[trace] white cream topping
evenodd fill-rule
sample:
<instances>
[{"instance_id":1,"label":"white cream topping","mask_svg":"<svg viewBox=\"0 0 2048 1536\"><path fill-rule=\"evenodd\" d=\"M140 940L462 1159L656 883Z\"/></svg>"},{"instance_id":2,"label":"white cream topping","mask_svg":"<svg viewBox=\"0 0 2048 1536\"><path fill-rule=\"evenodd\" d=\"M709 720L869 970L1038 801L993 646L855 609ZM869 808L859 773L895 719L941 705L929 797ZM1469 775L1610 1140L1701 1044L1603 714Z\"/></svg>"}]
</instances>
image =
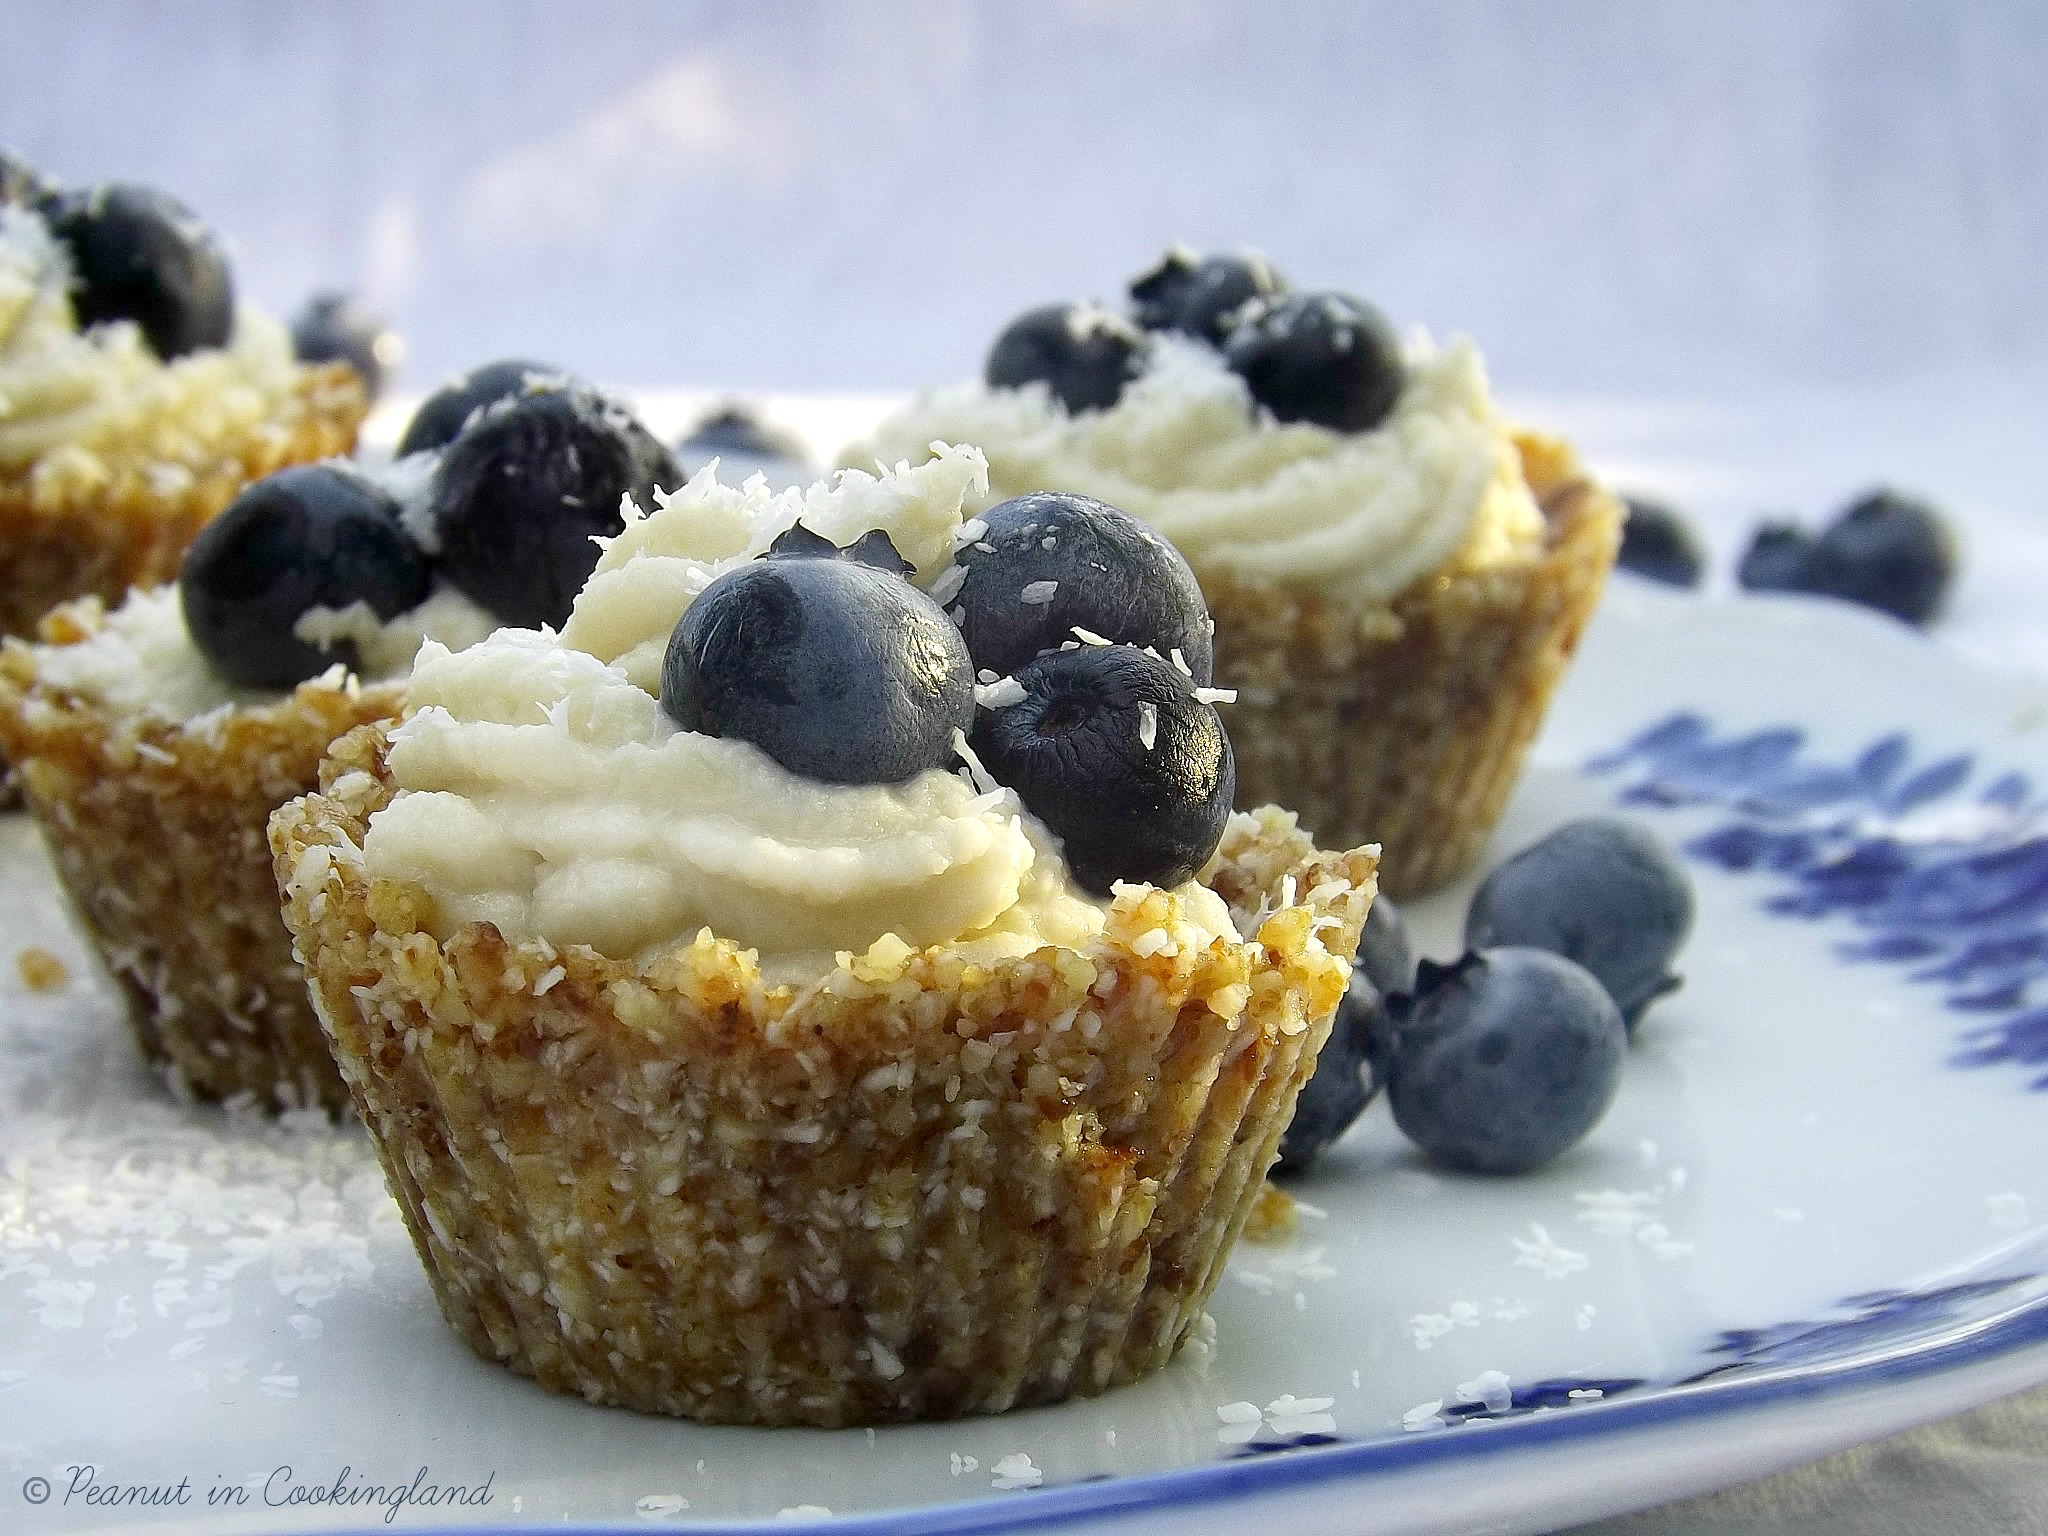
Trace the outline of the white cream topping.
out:
<instances>
[{"instance_id":1,"label":"white cream topping","mask_svg":"<svg viewBox=\"0 0 2048 1536\"><path fill-rule=\"evenodd\" d=\"M212 445L236 430L267 420L299 375L287 334L277 322L253 310L239 307L228 346L196 350L167 364L155 355L134 323L120 320L80 331L67 292L68 262L39 215L27 209L0 206L0 475L25 475L48 461L124 457L171 466L205 464ZM56 472L79 467L59 462Z\"/></svg>"},{"instance_id":2,"label":"white cream topping","mask_svg":"<svg viewBox=\"0 0 2048 1536\"><path fill-rule=\"evenodd\" d=\"M830 785L794 776L751 745L680 730L658 704L660 657L690 601L719 573L753 558L796 521L841 544L879 527L928 582L949 563L964 500L985 487L983 460L971 450L940 449L929 463L878 477L847 471L830 483L776 494L760 479L729 488L706 469L611 541L562 634L505 629L460 655L424 645L409 684L409 718L394 731L388 762L399 793L371 819L364 846L369 873L414 882L434 898L437 931L488 920L509 938L588 945L611 957L647 961L705 928L756 951L770 980L812 977L880 943L954 944L983 962L1052 944L1078 947L1101 928L1106 905L1071 886L1054 842L1007 789L973 783L966 771L931 770L899 785ZM1196 885L1183 888L1198 942L1234 932L1222 901Z\"/></svg>"},{"instance_id":3,"label":"white cream topping","mask_svg":"<svg viewBox=\"0 0 2048 1536\"><path fill-rule=\"evenodd\" d=\"M1342 592L1357 601L1385 601L1424 577L1455 564L1483 567L1536 548L1543 525L1475 347L1462 337L1440 351L1419 336L1407 346L1408 379L1389 418L1368 432L1350 434L1307 423L1281 424L1255 406L1243 381L1207 346L1162 334L1147 369L1109 410L1070 415L1041 384L1014 390L965 385L928 392L843 456L846 462L919 460L935 440L977 446L989 460L989 503L1033 490L1068 490L1096 497L1146 520L1177 546L1198 573L1211 569Z\"/></svg>"},{"instance_id":4,"label":"white cream topping","mask_svg":"<svg viewBox=\"0 0 2048 1536\"><path fill-rule=\"evenodd\" d=\"M132 592L93 635L74 643L37 647L37 677L49 686L99 701L115 709L188 724L225 706L257 706L278 701L287 691L237 687L221 677L189 635L175 583ZM358 643L359 675L366 682L383 682L402 675L425 639L453 649L473 644L497 627L489 614L451 587L439 586L423 604L381 625L366 604L356 603L338 613L316 609L300 622L296 632L311 644L345 637Z\"/></svg>"}]
</instances>

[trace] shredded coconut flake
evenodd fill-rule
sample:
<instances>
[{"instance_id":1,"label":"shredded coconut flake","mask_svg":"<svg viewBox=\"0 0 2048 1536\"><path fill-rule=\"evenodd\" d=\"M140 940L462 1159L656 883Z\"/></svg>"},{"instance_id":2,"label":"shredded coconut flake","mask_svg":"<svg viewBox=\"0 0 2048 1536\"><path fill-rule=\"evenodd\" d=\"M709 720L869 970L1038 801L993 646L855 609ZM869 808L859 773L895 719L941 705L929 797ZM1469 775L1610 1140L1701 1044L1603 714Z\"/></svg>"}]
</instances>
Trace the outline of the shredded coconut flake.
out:
<instances>
[{"instance_id":1,"label":"shredded coconut flake","mask_svg":"<svg viewBox=\"0 0 2048 1536\"><path fill-rule=\"evenodd\" d=\"M1072 627L1071 632L1081 644L1093 646L1108 646L1114 643L1108 639L1097 633L1078 625Z\"/></svg>"},{"instance_id":2,"label":"shredded coconut flake","mask_svg":"<svg viewBox=\"0 0 2048 1536\"><path fill-rule=\"evenodd\" d=\"M968 575L967 567L956 564L946 567L932 583L929 589L931 598L942 607L949 603L960 591Z\"/></svg>"},{"instance_id":3,"label":"shredded coconut flake","mask_svg":"<svg viewBox=\"0 0 2048 1536\"><path fill-rule=\"evenodd\" d=\"M1140 701L1138 705L1139 718L1138 733L1140 741L1147 751L1153 750L1156 743L1158 721L1157 706L1149 701Z\"/></svg>"},{"instance_id":4,"label":"shredded coconut flake","mask_svg":"<svg viewBox=\"0 0 2048 1536\"><path fill-rule=\"evenodd\" d=\"M965 732L956 726L953 732L953 743L955 751L965 765L971 785L981 794L997 793L1001 787L988 772L969 744Z\"/></svg>"},{"instance_id":5,"label":"shredded coconut flake","mask_svg":"<svg viewBox=\"0 0 2048 1536\"><path fill-rule=\"evenodd\" d=\"M1020 601L1027 606L1042 606L1050 604L1054 599L1059 583L1053 579L1027 583L1021 590Z\"/></svg>"},{"instance_id":6,"label":"shredded coconut flake","mask_svg":"<svg viewBox=\"0 0 2048 1536\"><path fill-rule=\"evenodd\" d=\"M1207 687L1198 687L1192 691L1198 701L1212 705L1237 702L1238 691L1234 689Z\"/></svg>"},{"instance_id":7,"label":"shredded coconut flake","mask_svg":"<svg viewBox=\"0 0 2048 1536\"><path fill-rule=\"evenodd\" d=\"M1022 684L1013 677L1004 677L987 684L977 684L974 691L976 705L992 710L1010 707L1023 702L1028 696ZM1141 709L1150 709L1150 705L1140 705Z\"/></svg>"}]
</instances>

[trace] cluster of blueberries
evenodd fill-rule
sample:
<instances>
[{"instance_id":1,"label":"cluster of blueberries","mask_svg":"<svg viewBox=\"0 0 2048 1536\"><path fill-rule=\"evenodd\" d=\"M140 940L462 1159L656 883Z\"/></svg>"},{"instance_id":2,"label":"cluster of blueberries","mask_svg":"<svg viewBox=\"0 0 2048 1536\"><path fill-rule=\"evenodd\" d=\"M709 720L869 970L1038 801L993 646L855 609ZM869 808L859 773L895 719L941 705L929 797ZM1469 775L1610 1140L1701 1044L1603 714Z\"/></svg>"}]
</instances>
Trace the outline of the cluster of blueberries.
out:
<instances>
[{"instance_id":1,"label":"cluster of blueberries","mask_svg":"<svg viewBox=\"0 0 2048 1536\"><path fill-rule=\"evenodd\" d=\"M1924 624L1939 611L1953 583L1959 560L1956 538L1944 518L1930 504L1885 488L1857 497L1818 535L1790 520L1767 520L1759 526L1737 566L1737 582L1746 590L1824 595L1876 608L1915 626ZM1617 564L1654 580L1682 587L1699 586L1706 564L1704 544L1679 511L1662 502L1631 495Z\"/></svg>"},{"instance_id":2,"label":"cluster of blueberries","mask_svg":"<svg viewBox=\"0 0 2048 1536\"><path fill-rule=\"evenodd\" d=\"M1068 303L1035 308L1018 317L1000 334L987 359L984 376L990 388L1044 384L1070 413L1107 409L1147 367L1154 333L1175 332L1218 349L1228 366L1243 378L1254 400L1279 422L1310 422L1344 432L1366 432L1386 418L1400 394L1406 372L1398 339L1382 313L1362 299L1337 291L1293 293L1284 279L1257 253L1199 256L1175 246L1156 266L1130 282L1128 316L1092 304Z\"/></svg>"},{"instance_id":3,"label":"cluster of blueberries","mask_svg":"<svg viewBox=\"0 0 2048 1536\"><path fill-rule=\"evenodd\" d=\"M1064 841L1071 874L1080 886L1106 895L1117 880L1172 886L1190 878L1214 853L1231 808L1236 778L1231 746L1207 688L1213 672L1210 621L1195 578L1178 551L1134 517L1089 497L1039 492L1004 502L963 525L952 562L924 591L886 533L870 531L843 549L798 523L758 559L721 575L701 592L674 629L665 657L660 702L684 729L750 742L794 774L836 784L890 784L957 763L961 744L990 779L1014 790L1027 809Z\"/></svg>"},{"instance_id":4,"label":"cluster of blueberries","mask_svg":"<svg viewBox=\"0 0 2048 1536\"><path fill-rule=\"evenodd\" d=\"M1283 1140L1276 1172L1289 1175L1309 1168L1385 1086L1396 1125L1427 1154L1452 1169L1510 1175L1538 1169L1578 1143L1604 1115L1617 1090L1628 1043L1648 1005L1680 985L1670 968L1692 927L1695 901L1687 873L1669 849L1640 825L1611 817L1569 822L1495 869L1477 890L1466 915L1463 956L1447 966L1417 960L1398 910L1383 898L1374 902L1360 943L1353 982Z\"/></svg>"},{"instance_id":5,"label":"cluster of blueberries","mask_svg":"<svg viewBox=\"0 0 2048 1536\"><path fill-rule=\"evenodd\" d=\"M479 367L423 401L399 442L398 455L436 454L420 517L407 517L391 492L345 460L291 468L254 483L201 532L188 553L179 579L184 613L195 642L224 677L243 686L287 687L355 656L346 640L331 649L301 641L295 631L309 610L364 604L386 622L426 599L436 572L506 625L561 625L600 553L592 539L621 531L623 495L650 506L655 487L672 490L684 480L675 454L651 435L627 407L584 382L541 364L509 359Z\"/></svg>"},{"instance_id":6,"label":"cluster of blueberries","mask_svg":"<svg viewBox=\"0 0 2048 1536\"><path fill-rule=\"evenodd\" d=\"M234 291L231 271L220 244L190 210L167 194L147 186L119 183L82 188L60 188L12 153L0 149L0 204L28 208L40 216L69 259L73 309L82 327L124 319L134 322L153 351L166 362L195 350L227 344L234 327Z\"/></svg>"}]
</instances>

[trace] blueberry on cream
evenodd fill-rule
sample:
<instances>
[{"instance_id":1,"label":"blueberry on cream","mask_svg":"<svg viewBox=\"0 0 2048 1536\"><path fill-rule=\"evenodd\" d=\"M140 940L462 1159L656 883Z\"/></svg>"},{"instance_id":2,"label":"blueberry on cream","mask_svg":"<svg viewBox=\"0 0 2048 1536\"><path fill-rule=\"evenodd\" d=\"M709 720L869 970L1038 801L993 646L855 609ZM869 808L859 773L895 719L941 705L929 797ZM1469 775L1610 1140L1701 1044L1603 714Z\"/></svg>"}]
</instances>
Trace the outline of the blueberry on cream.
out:
<instances>
[{"instance_id":1,"label":"blueberry on cream","mask_svg":"<svg viewBox=\"0 0 2048 1536\"><path fill-rule=\"evenodd\" d=\"M1156 532L1123 511L1087 496L1041 491L1000 503L962 526L955 560L960 574L946 573L935 586L963 631L977 668L1006 675L1073 640L1077 629L1099 638L1156 650L1165 659L1177 655L1196 685L1211 682L1213 642L1206 608L1197 581L1182 556Z\"/></svg>"},{"instance_id":2,"label":"blueberry on cream","mask_svg":"<svg viewBox=\"0 0 2048 1536\"><path fill-rule=\"evenodd\" d=\"M1363 300L1340 292L1298 294L1255 304L1242 313L1223 344L1226 361L1245 380L1254 399L1279 422L1310 422L1344 432L1366 432L1387 419L1402 391L1406 372L1399 341L1383 314Z\"/></svg>"},{"instance_id":3,"label":"blueberry on cream","mask_svg":"<svg viewBox=\"0 0 2048 1536\"><path fill-rule=\"evenodd\" d=\"M1019 316L998 336L984 367L986 382L993 388L1013 388L1042 383L1067 412L1075 415L1114 407L1127 385L1143 368L1147 350L1146 335L1129 321L1111 311L1093 305L1069 303L1042 307Z\"/></svg>"},{"instance_id":4,"label":"blueberry on cream","mask_svg":"<svg viewBox=\"0 0 2048 1536\"><path fill-rule=\"evenodd\" d=\"M58 194L43 207L51 232L69 255L72 305L81 328L121 319L134 321L158 357L167 361L202 348L224 346L235 326L233 283L225 255L208 229L182 203L152 188L123 183Z\"/></svg>"},{"instance_id":5,"label":"blueberry on cream","mask_svg":"<svg viewBox=\"0 0 2048 1536\"><path fill-rule=\"evenodd\" d=\"M477 366L447 382L427 397L416 410L395 448L396 457L403 458L422 451L442 448L455 439L474 415L494 404L550 382L575 382L573 376L552 365L525 359L504 359Z\"/></svg>"},{"instance_id":6,"label":"blueberry on cream","mask_svg":"<svg viewBox=\"0 0 2048 1536\"><path fill-rule=\"evenodd\" d=\"M397 502L369 479L342 465L328 463L285 469L245 489L224 513L205 526L189 550L178 582L183 610L194 641L222 676L241 686L282 689L321 673L338 660L355 667L357 658L346 640L331 648L301 639L301 622L315 609L339 611L359 602L387 621L425 601L432 585L428 562L400 527Z\"/></svg>"},{"instance_id":7,"label":"blueberry on cream","mask_svg":"<svg viewBox=\"0 0 2048 1536\"><path fill-rule=\"evenodd\" d=\"M301 362L346 361L362 380L370 399L378 398L390 372L403 355L401 338L359 299L346 293L331 292L314 295L289 324L294 353Z\"/></svg>"},{"instance_id":8,"label":"blueberry on cream","mask_svg":"<svg viewBox=\"0 0 2048 1536\"><path fill-rule=\"evenodd\" d=\"M482 410L448 446L436 467L427 508L443 570L456 587L511 625L562 625L600 553L593 540L622 531L621 498L649 506L657 488L674 489L683 482L673 457L625 406L580 383L529 381L521 391Z\"/></svg>"},{"instance_id":9,"label":"blueberry on cream","mask_svg":"<svg viewBox=\"0 0 2048 1536\"><path fill-rule=\"evenodd\" d=\"M718 577L699 594L673 632L664 664L660 702L684 730L751 742L792 773L826 783L893 784L953 762L956 737L973 719L973 674L965 643L935 602L903 578L908 570L884 534L874 531L843 552L798 523L757 560Z\"/></svg>"},{"instance_id":10,"label":"blueberry on cream","mask_svg":"<svg viewBox=\"0 0 2048 1536\"><path fill-rule=\"evenodd\" d=\"M993 779L1015 790L1027 808L1062 838L1070 871L1082 888L1107 894L1116 881L1172 886L1190 879L1216 849L1231 809L1236 774L1229 739L1213 707L1189 677L1169 662L1132 646L1086 644L1041 657L1005 679L983 686L970 744Z\"/></svg>"},{"instance_id":11,"label":"blueberry on cream","mask_svg":"<svg viewBox=\"0 0 2048 1536\"><path fill-rule=\"evenodd\" d=\"M1198 256L1184 247L1172 247L1154 267L1130 282L1128 289L1135 321L1146 330L1176 331L1213 345L1221 345L1243 308L1255 301L1273 298L1288 291L1288 284L1259 253L1249 252Z\"/></svg>"}]
</instances>

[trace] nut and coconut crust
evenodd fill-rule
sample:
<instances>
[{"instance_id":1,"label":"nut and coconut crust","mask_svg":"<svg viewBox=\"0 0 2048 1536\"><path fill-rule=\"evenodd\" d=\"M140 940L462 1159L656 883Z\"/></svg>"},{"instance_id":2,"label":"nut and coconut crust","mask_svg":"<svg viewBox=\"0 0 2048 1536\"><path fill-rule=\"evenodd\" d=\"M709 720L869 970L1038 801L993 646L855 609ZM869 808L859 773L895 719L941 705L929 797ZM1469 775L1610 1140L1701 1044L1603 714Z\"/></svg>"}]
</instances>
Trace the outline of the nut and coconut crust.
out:
<instances>
[{"instance_id":1,"label":"nut and coconut crust","mask_svg":"<svg viewBox=\"0 0 2048 1536\"><path fill-rule=\"evenodd\" d=\"M1164 1365L1200 1316L1328 1030L1374 887L1375 852L1320 853L1282 811L1236 816L1207 877L1252 938L1203 940L1171 892L1127 887L1086 951L1055 948L983 967L949 947L842 957L833 971L802 988L764 983L753 956L706 930L641 966L468 925L436 938L431 898L420 888L366 876L361 851L368 818L391 798L381 726L337 742L318 793L285 805L270 822L278 879L320 1016L449 1323L480 1355L588 1400L717 1422L833 1426L986 1413L1099 1392Z\"/></svg>"},{"instance_id":2,"label":"nut and coconut crust","mask_svg":"<svg viewBox=\"0 0 2048 1536\"><path fill-rule=\"evenodd\" d=\"M338 670L266 705L235 705L201 721L181 723L121 708L51 686L39 677L35 648L10 639L0 644L0 738L81 924L121 990L143 1054L201 1098L249 1098L266 1107L345 1109L349 1100L310 1004L280 913L264 828L273 809L316 786L319 762L332 741L358 725L398 713L402 695L393 685L364 688ZM86 639L105 617L97 598L61 607L43 622L45 644Z\"/></svg>"},{"instance_id":3,"label":"nut and coconut crust","mask_svg":"<svg viewBox=\"0 0 2048 1536\"><path fill-rule=\"evenodd\" d=\"M1430 577L1387 603L1363 609L1311 592L1204 570L1201 581L1216 624L1216 684L1238 689L1238 702L1224 708L1236 758L1238 804L1285 804L1326 845L1344 846L1370 838L1384 846L1380 883L1391 897L1406 899L1442 887L1470 867L1499 819L1549 704L1597 602L1617 550L1623 513L1619 500L1589 477L1563 442L1521 432L1515 437L1526 477L1546 520L1543 544L1526 559Z\"/></svg>"}]
</instances>

